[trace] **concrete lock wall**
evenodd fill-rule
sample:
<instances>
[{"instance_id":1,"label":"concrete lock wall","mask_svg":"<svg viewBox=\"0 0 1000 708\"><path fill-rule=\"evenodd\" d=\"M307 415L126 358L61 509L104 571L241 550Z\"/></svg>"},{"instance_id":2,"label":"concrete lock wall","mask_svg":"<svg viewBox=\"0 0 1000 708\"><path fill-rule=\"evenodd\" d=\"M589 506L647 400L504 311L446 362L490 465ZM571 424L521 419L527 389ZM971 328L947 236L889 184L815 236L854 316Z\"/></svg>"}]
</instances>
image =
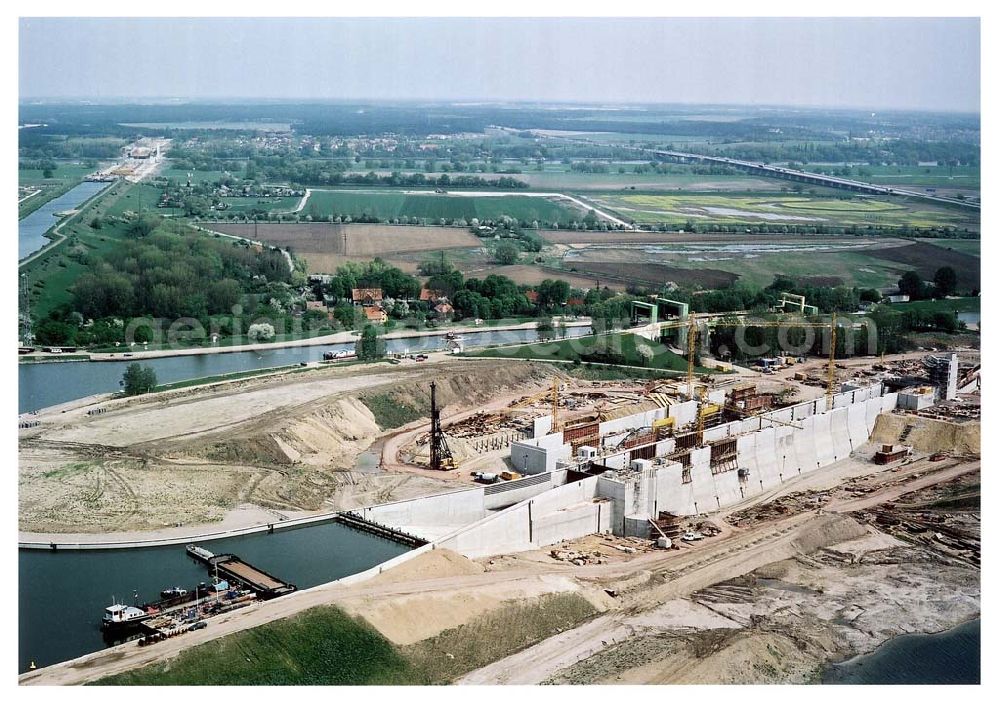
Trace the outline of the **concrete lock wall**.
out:
<instances>
[{"instance_id":1,"label":"concrete lock wall","mask_svg":"<svg viewBox=\"0 0 1000 708\"><path fill-rule=\"evenodd\" d=\"M672 404L669 408L669 416L675 418L675 428L679 428L695 421L697 415L698 407L697 401L687 401L685 402Z\"/></svg>"},{"instance_id":2,"label":"concrete lock wall","mask_svg":"<svg viewBox=\"0 0 1000 708\"><path fill-rule=\"evenodd\" d=\"M867 400L862 402L852 403L847 410L848 422L848 429L852 451L867 443L869 436L869 432L866 426L866 408Z\"/></svg>"},{"instance_id":3,"label":"concrete lock wall","mask_svg":"<svg viewBox=\"0 0 1000 708\"><path fill-rule=\"evenodd\" d=\"M600 477L592 477L545 491L535 497L493 514L445 536L436 542L434 546L450 549L472 558L531 549L569 539L610 530L613 513L610 503L594 503Z\"/></svg>"},{"instance_id":4,"label":"concrete lock wall","mask_svg":"<svg viewBox=\"0 0 1000 708\"><path fill-rule=\"evenodd\" d=\"M625 515L626 497L625 481L602 476L598 478L596 493L599 497L608 499L611 504L612 518L610 524L610 531L617 535L623 535L623 520Z\"/></svg>"},{"instance_id":5,"label":"concrete lock wall","mask_svg":"<svg viewBox=\"0 0 1000 708\"><path fill-rule=\"evenodd\" d=\"M509 482L501 482L484 488L484 506L487 511L502 509L537 495L556 485L552 474L543 473L536 475L532 475ZM566 476L562 475L557 484L563 484Z\"/></svg>"},{"instance_id":6,"label":"concrete lock wall","mask_svg":"<svg viewBox=\"0 0 1000 708\"><path fill-rule=\"evenodd\" d=\"M430 526L434 527L472 523L485 515L484 488L473 488L359 509L355 511L367 520L393 528L400 528Z\"/></svg>"},{"instance_id":7,"label":"concrete lock wall","mask_svg":"<svg viewBox=\"0 0 1000 708\"><path fill-rule=\"evenodd\" d=\"M845 390L835 401L844 404L827 412L822 398L769 413L767 421L757 418L714 427L708 440L736 435L737 453L736 466L712 472L709 446L691 449L690 475L684 475L682 463L673 463L623 479L599 476L548 489L443 537L437 544L472 557L534 548L600 531L643 534L647 519L662 511L683 515L711 512L775 488L797 476L842 459L868 441L878 413L895 408L896 395L879 396L880 386ZM628 453L618 453L603 460L606 466L626 468ZM657 443L657 455L667 454L676 445L672 439ZM646 423L645 413L628 417L634 425ZM538 444L529 447L541 452L552 451ZM774 420L794 421L794 427L781 425ZM547 484L557 484L565 479L564 473ZM651 419L662 415L662 410L648 413ZM738 468L749 470L742 479Z\"/></svg>"}]
</instances>

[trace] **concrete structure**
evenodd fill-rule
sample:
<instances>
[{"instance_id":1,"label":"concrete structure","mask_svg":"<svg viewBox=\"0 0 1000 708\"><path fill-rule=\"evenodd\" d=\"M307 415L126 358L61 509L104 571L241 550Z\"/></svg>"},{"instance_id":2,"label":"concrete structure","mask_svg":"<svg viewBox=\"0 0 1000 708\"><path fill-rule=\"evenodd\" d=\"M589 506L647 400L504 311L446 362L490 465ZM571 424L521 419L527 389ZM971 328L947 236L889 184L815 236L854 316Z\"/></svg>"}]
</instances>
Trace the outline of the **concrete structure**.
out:
<instances>
[{"instance_id":1,"label":"concrete structure","mask_svg":"<svg viewBox=\"0 0 1000 708\"><path fill-rule=\"evenodd\" d=\"M551 420L537 425L538 438L512 444L512 462L528 476L508 482L357 510L365 519L410 533L473 558L535 548L594 533L649 537L652 520L662 512L683 516L715 512L778 487L796 477L845 459L868 443L879 414L897 407L897 393L885 393L881 384L869 386L847 386L828 403L825 397L696 431L699 401L689 401L600 422L597 445L579 445L574 456L572 443L564 442L562 432L550 432ZM673 426L654 425L669 417L676 419Z\"/></svg>"},{"instance_id":2,"label":"concrete structure","mask_svg":"<svg viewBox=\"0 0 1000 708\"><path fill-rule=\"evenodd\" d=\"M957 399L958 379L959 368L957 353L951 353L946 355L939 356L933 355L925 358L924 363L927 368L929 377L933 385L937 387L939 399L952 400Z\"/></svg>"},{"instance_id":3,"label":"concrete structure","mask_svg":"<svg viewBox=\"0 0 1000 708\"><path fill-rule=\"evenodd\" d=\"M899 408L906 410L920 410L932 407L935 402L935 393L933 388L928 387L906 391L900 391L897 398Z\"/></svg>"}]
</instances>

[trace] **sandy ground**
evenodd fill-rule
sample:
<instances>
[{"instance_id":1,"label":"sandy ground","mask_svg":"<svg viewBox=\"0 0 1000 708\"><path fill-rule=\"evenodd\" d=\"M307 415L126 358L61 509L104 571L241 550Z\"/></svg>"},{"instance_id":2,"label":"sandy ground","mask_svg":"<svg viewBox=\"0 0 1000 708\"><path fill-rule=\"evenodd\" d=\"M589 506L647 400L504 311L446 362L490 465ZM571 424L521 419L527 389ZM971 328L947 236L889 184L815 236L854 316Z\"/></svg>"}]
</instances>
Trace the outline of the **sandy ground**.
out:
<instances>
[{"instance_id":1,"label":"sandy ground","mask_svg":"<svg viewBox=\"0 0 1000 708\"><path fill-rule=\"evenodd\" d=\"M247 521L273 521L275 516L340 510L443 491L461 484L454 478L356 467L355 460L385 433L360 397L374 394L395 396L420 411L427 406L427 379L437 379L442 400L459 408L483 402L504 391L536 386L549 368L531 364L497 365L489 361L435 359L420 365L361 365L343 369L316 369L149 395L109 403L106 414L86 416L87 406L67 406L39 414L39 427L21 431L19 451L19 529L59 542L52 534L72 534L75 542L109 533L138 540L151 534L187 535L189 528L219 530L244 527Z\"/></svg>"}]
</instances>

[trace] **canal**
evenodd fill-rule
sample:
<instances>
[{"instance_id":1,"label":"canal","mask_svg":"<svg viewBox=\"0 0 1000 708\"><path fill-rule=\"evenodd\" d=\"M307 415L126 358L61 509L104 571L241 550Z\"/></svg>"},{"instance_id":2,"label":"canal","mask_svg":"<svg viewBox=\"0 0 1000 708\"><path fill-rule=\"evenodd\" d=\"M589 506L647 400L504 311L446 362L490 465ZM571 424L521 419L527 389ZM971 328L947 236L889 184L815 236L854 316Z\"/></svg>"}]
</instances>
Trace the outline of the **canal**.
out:
<instances>
[{"instance_id":1,"label":"canal","mask_svg":"<svg viewBox=\"0 0 1000 708\"><path fill-rule=\"evenodd\" d=\"M981 681L981 633L980 620L976 619L942 633L902 635L888 641L871 654L860 656L849 661L827 667L820 681L825 684L863 684L902 685L925 684L935 685L948 684L978 685Z\"/></svg>"},{"instance_id":2,"label":"canal","mask_svg":"<svg viewBox=\"0 0 1000 708\"><path fill-rule=\"evenodd\" d=\"M59 213L77 208L89 199L108 187L110 183L96 182L83 182L62 195L48 202L19 221L19 261L44 247L50 241L44 235L60 221Z\"/></svg>"},{"instance_id":3,"label":"canal","mask_svg":"<svg viewBox=\"0 0 1000 708\"><path fill-rule=\"evenodd\" d=\"M92 395L117 391L128 361L47 361L39 363L19 363L19 414ZM294 365L304 361L319 361L326 351L354 351L354 342L345 344L292 347L243 352L215 353L147 359L141 363L154 369L161 384L266 368ZM538 333L533 329L481 332L464 334L464 346L469 347L538 341ZM397 353L440 350L446 347L447 341L444 336L435 334L412 338L385 340L389 353ZM590 325L566 327L566 336L581 336L590 332Z\"/></svg>"},{"instance_id":4,"label":"canal","mask_svg":"<svg viewBox=\"0 0 1000 708\"><path fill-rule=\"evenodd\" d=\"M19 673L26 671L32 661L39 667L74 658L106 647L100 628L104 608L117 601L133 605L135 596L145 602L158 599L161 589L178 586L190 589L209 578L207 567L187 556L184 545L95 551L60 551L19 550ZM405 546L331 522L282 531L211 541L200 544L216 553L232 553L302 590L366 570L410 550Z\"/></svg>"}]
</instances>

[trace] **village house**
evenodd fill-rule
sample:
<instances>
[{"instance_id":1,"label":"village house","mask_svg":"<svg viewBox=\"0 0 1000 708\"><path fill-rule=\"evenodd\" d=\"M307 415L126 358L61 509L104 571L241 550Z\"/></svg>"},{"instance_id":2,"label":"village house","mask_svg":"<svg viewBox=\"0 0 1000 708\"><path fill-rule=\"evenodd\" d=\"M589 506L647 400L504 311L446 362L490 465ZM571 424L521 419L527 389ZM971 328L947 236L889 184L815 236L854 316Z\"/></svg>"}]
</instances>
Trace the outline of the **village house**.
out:
<instances>
[{"instance_id":1,"label":"village house","mask_svg":"<svg viewBox=\"0 0 1000 708\"><path fill-rule=\"evenodd\" d=\"M381 288L354 288L352 291L352 302L354 305L369 306L380 306L383 300L383 297Z\"/></svg>"},{"instance_id":2,"label":"village house","mask_svg":"<svg viewBox=\"0 0 1000 708\"><path fill-rule=\"evenodd\" d=\"M385 324L388 320L388 315L380 306L366 306L362 308L365 318L369 323L378 324Z\"/></svg>"}]
</instances>

